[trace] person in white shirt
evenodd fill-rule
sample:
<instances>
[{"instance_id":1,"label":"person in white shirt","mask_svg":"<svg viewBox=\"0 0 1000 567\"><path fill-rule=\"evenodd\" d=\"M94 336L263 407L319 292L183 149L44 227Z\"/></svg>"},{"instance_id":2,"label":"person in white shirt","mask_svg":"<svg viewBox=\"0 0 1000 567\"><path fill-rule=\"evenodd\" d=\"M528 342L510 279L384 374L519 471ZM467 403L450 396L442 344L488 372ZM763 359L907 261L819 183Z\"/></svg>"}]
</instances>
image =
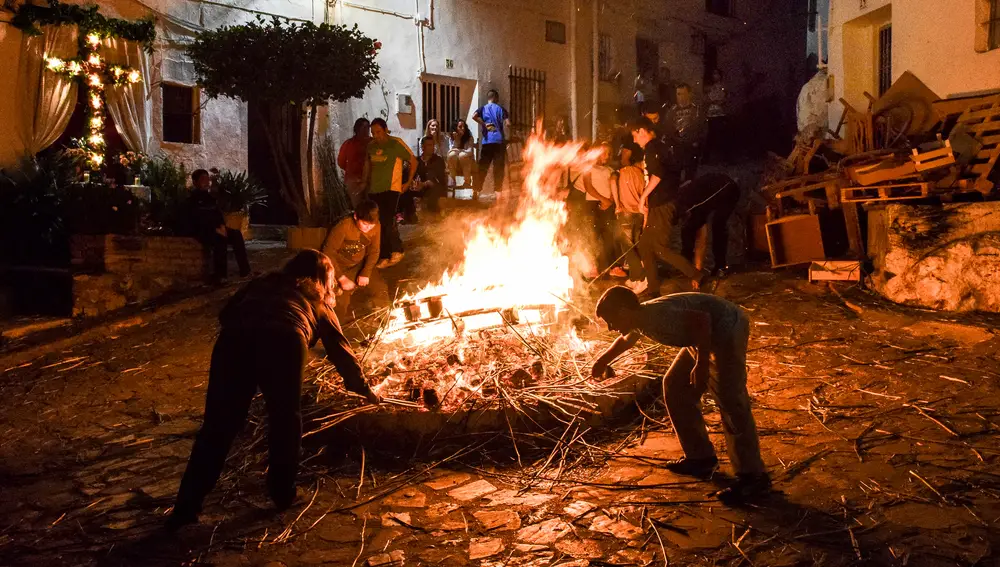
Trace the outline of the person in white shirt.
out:
<instances>
[{"instance_id":1,"label":"person in white shirt","mask_svg":"<svg viewBox=\"0 0 1000 567\"><path fill-rule=\"evenodd\" d=\"M473 171L475 164L475 141L465 120L459 119L450 135L450 150L445 154L450 186L457 187L457 182L456 178L460 171L463 178L463 185L459 188L471 188L473 184Z\"/></svg>"}]
</instances>

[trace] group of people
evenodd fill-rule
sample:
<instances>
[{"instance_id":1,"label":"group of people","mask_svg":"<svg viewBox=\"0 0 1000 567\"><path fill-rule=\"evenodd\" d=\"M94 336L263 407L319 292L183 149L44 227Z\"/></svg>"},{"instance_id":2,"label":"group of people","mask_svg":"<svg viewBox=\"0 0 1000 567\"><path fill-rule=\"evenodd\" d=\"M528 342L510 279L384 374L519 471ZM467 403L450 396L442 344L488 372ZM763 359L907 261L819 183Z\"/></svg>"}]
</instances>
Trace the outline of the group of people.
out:
<instances>
[{"instance_id":1,"label":"group of people","mask_svg":"<svg viewBox=\"0 0 1000 567\"><path fill-rule=\"evenodd\" d=\"M627 280L626 286L611 286L597 303L596 315L621 335L593 363L592 376L602 378L610 365L643 337L681 350L663 380L664 400L685 457L664 465L676 474L709 478L719 464L698 404L708 390L718 400L728 454L737 475L736 481L717 495L731 505L767 494L770 488L747 391L746 355L750 326L746 313L733 303L706 293L682 293L642 300L659 294L658 259L676 267L699 289L710 273L704 269L704 246L695 243L711 226L716 274L726 269L727 224L740 192L731 178L720 174L697 175L683 147L679 149L650 116L644 116L630 126L628 139L616 150L607 142L599 164L570 179L569 210L578 236L590 236L598 245L602 269ZM395 216L411 207L413 195L422 195L430 211L435 207L435 192L470 166L467 146L450 144L444 157L438 129L428 128L418 159L401 139L390 136L385 120L357 121L355 136L340 154L355 212L330 229L321 251L303 250L278 272L252 280L233 296L220 315L221 331L212 354L204 421L195 442L168 525L174 529L197 520L204 499L218 481L232 442L244 426L250 403L258 388L264 395L269 419L267 489L279 511L293 505L302 429L299 397L309 348L320 340L344 381L345 388L375 405L382 402L368 384L341 327L353 293L365 288L387 303L387 289L377 270L399 261L403 253ZM507 116L491 91L489 104L475 113L496 136L484 136L477 182L491 163L502 172L502 148ZM682 225L682 251L676 252L669 246L674 226ZM219 228L215 242L231 241ZM711 376L709 360L715 361L716 373ZM195 186L204 182L196 171ZM613 155L620 167L611 169ZM684 123L683 112L674 119Z\"/></svg>"},{"instance_id":2,"label":"group of people","mask_svg":"<svg viewBox=\"0 0 1000 567\"><path fill-rule=\"evenodd\" d=\"M729 220L740 198L740 189L733 179L719 172L697 176L684 148L670 141L659 124L644 115L628 128L629 138L619 145L617 171L610 164L614 151L611 143L603 143L601 157L596 165L575 178L571 171L568 202L570 229L580 243L591 251L597 263L588 276L593 277L606 273L613 277L625 279L625 284L636 293L654 297L659 295L661 281L658 263L665 262L683 274L691 283L692 289L700 289L710 276L723 276L728 269ZM671 245L674 228L681 226L681 248L677 252ZM714 268L706 270L708 233L711 237Z\"/></svg>"}]
</instances>

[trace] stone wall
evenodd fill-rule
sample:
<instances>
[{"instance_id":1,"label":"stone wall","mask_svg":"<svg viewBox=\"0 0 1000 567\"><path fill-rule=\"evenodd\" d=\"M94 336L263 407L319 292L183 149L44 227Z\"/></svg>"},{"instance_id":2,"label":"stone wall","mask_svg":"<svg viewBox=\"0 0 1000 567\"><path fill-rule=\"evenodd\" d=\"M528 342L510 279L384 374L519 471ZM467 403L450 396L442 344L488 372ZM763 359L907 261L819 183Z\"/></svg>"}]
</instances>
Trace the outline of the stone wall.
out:
<instances>
[{"instance_id":1,"label":"stone wall","mask_svg":"<svg viewBox=\"0 0 1000 567\"><path fill-rule=\"evenodd\" d=\"M103 235L74 235L71 242L72 262L75 273L73 277L73 315L85 317L99 315L132 304L146 303L166 293L201 285L209 274L210 260L200 243L191 238L175 237Z\"/></svg>"},{"instance_id":2,"label":"stone wall","mask_svg":"<svg viewBox=\"0 0 1000 567\"><path fill-rule=\"evenodd\" d=\"M869 256L874 260L875 272L871 278L871 286L885 297L895 302L940 310L1000 312L1000 202L984 202L924 206L890 205L869 210Z\"/></svg>"}]
</instances>

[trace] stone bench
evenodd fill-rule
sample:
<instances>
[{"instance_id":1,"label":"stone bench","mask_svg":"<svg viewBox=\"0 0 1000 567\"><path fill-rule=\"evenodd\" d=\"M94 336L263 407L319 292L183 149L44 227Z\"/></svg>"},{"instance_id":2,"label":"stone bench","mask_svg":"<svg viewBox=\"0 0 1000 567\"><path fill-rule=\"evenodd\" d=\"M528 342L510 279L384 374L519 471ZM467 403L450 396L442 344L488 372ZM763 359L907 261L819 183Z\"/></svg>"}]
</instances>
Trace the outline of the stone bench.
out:
<instances>
[{"instance_id":1,"label":"stone bench","mask_svg":"<svg viewBox=\"0 0 1000 567\"><path fill-rule=\"evenodd\" d=\"M71 239L71 260L73 271L73 316L95 316L132 304L146 303L169 292L178 291L202 285L211 273L211 254L195 239L186 237L103 235L73 235Z\"/></svg>"}]
</instances>

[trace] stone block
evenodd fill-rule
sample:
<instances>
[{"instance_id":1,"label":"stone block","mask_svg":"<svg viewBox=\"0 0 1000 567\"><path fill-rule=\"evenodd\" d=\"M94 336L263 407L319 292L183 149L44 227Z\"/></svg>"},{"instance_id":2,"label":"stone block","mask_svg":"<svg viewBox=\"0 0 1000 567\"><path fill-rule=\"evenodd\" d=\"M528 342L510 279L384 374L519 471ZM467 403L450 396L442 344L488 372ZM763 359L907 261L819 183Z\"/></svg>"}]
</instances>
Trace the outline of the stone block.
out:
<instances>
[{"instance_id":1,"label":"stone block","mask_svg":"<svg viewBox=\"0 0 1000 567\"><path fill-rule=\"evenodd\" d=\"M1000 260L1000 202L991 202L912 206L894 204L869 211L868 251L876 269L871 279L871 286L886 298L898 303L948 311L977 311L1000 312Z\"/></svg>"}]
</instances>

